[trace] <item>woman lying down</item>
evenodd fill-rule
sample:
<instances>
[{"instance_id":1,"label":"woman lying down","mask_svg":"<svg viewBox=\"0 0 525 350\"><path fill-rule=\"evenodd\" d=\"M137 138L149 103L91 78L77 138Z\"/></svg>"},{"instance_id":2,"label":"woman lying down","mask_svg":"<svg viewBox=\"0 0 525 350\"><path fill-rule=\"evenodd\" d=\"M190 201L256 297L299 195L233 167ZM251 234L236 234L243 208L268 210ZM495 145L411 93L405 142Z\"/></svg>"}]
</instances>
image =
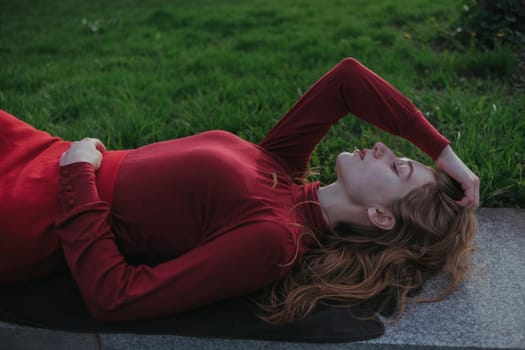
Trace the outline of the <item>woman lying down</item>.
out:
<instances>
[{"instance_id":1,"label":"woman lying down","mask_svg":"<svg viewBox=\"0 0 525 350\"><path fill-rule=\"evenodd\" d=\"M477 223L474 211L479 202L479 180L453 152L448 140L436 130L404 95L356 60L347 57L319 79L257 145L225 131L214 130L187 137L152 144L130 150L108 150L94 137L71 143L38 130L7 113L0 111L0 282L6 284L35 279L61 271L68 266L93 317L107 321L142 319L182 312L223 299L263 290L260 304L267 322L280 323L306 317L319 303L350 307L379 297L383 300L397 300L397 317L402 314L409 294L441 271L450 277L448 287L437 294L436 300L446 297L467 273ZM332 125L350 113L388 132L407 139L435 160L435 169L411 159L398 157L380 141L368 148L338 154L335 164L338 179L329 185L305 181L311 153Z\"/></svg>"}]
</instances>

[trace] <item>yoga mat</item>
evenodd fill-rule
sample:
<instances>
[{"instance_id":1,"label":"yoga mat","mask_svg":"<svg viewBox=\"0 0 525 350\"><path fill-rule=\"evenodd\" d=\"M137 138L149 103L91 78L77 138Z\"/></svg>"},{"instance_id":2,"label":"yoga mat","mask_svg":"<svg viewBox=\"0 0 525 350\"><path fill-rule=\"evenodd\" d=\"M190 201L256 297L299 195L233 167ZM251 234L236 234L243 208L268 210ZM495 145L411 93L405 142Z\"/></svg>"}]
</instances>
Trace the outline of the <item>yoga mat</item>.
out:
<instances>
[{"instance_id":1,"label":"yoga mat","mask_svg":"<svg viewBox=\"0 0 525 350\"><path fill-rule=\"evenodd\" d=\"M384 334L384 326L377 317L362 320L373 314L367 307L355 307L351 309L323 306L319 307L305 319L281 325L270 325L257 318L258 306L248 297L242 297L225 300L192 311L160 318L127 322L109 323L96 321L91 317L69 272L64 272L45 279L22 284L0 286L0 320L29 326L75 332L161 334L202 337L248 339L302 342L323 342L332 343L358 341L379 337Z\"/></svg>"}]
</instances>

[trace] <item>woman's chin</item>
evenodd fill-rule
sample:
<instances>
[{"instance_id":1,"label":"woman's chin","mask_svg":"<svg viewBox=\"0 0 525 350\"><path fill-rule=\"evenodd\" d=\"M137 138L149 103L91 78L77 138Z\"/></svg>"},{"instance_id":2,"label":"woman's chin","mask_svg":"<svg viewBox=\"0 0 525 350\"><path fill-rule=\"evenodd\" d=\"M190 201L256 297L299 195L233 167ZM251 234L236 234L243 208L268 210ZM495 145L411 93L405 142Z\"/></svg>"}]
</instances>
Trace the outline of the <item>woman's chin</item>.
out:
<instances>
[{"instance_id":1,"label":"woman's chin","mask_svg":"<svg viewBox=\"0 0 525 350\"><path fill-rule=\"evenodd\" d=\"M337 178L341 178L343 173L348 166L349 168L349 164L353 160L351 159L357 155L353 153L355 152L341 152L336 158L336 168Z\"/></svg>"},{"instance_id":2,"label":"woman's chin","mask_svg":"<svg viewBox=\"0 0 525 350\"><path fill-rule=\"evenodd\" d=\"M344 166L349 162L356 157L360 157L359 156L356 152L342 152L337 156L336 160L336 164Z\"/></svg>"},{"instance_id":3,"label":"woman's chin","mask_svg":"<svg viewBox=\"0 0 525 350\"><path fill-rule=\"evenodd\" d=\"M355 152L348 152L344 151L346 152L340 152L342 153L338 154L337 159L347 159L354 157L356 155Z\"/></svg>"}]
</instances>

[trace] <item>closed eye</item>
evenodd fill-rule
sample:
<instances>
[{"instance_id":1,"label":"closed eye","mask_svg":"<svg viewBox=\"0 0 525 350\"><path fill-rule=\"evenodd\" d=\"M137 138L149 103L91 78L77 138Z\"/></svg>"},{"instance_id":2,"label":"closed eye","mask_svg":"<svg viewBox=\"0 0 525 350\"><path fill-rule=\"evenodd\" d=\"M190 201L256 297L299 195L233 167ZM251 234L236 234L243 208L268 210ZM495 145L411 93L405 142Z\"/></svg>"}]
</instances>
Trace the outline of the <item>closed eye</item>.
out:
<instances>
[{"instance_id":1,"label":"closed eye","mask_svg":"<svg viewBox=\"0 0 525 350\"><path fill-rule=\"evenodd\" d=\"M398 177L399 175L398 170L396 165L395 160L392 164L393 171L395 172Z\"/></svg>"},{"instance_id":2,"label":"closed eye","mask_svg":"<svg viewBox=\"0 0 525 350\"><path fill-rule=\"evenodd\" d=\"M405 165L409 167L409 170L408 175L407 175L405 180L408 181L410 178L413 172L413 162L411 161L406 161L406 164L403 158L402 160L403 162L402 166L406 166ZM392 164L392 168L393 170L396 174L397 175L401 177L399 173L399 171L395 161ZM405 173L404 170L403 173Z\"/></svg>"}]
</instances>

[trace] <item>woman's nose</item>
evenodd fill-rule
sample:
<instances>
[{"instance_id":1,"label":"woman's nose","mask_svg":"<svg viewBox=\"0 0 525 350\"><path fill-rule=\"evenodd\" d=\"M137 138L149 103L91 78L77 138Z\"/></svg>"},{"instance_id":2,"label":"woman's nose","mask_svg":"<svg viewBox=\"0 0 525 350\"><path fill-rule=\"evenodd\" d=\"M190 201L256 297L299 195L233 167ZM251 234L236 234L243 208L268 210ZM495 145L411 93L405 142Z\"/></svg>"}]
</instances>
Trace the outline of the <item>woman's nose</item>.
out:
<instances>
[{"instance_id":1,"label":"woman's nose","mask_svg":"<svg viewBox=\"0 0 525 350\"><path fill-rule=\"evenodd\" d=\"M373 148L373 153L375 158L380 158L386 156L393 155L393 153L384 143L380 142L376 142Z\"/></svg>"}]
</instances>

